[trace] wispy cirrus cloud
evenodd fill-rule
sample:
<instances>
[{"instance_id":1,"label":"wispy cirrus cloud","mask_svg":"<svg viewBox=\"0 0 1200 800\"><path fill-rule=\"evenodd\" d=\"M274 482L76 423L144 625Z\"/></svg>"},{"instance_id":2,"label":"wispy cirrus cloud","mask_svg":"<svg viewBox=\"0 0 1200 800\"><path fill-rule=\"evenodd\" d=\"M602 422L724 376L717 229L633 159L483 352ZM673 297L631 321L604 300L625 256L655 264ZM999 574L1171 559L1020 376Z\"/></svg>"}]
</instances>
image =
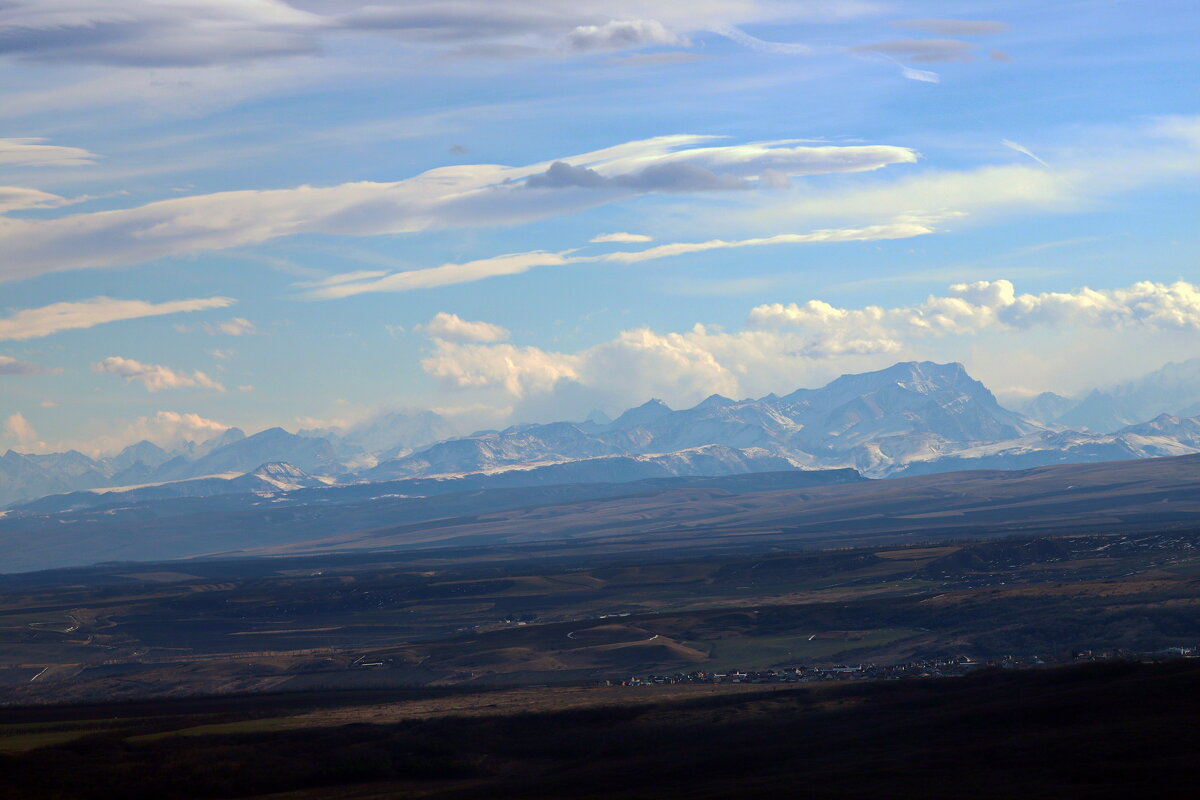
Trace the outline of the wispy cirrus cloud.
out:
<instances>
[{"instance_id":1,"label":"wispy cirrus cloud","mask_svg":"<svg viewBox=\"0 0 1200 800\"><path fill-rule=\"evenodd\" d=\"M97 156L82 148L45 144L45 139L39 138L0 139L0 167L12 166L25 167L69 166L89 165L94 163Z\"/></svg>"},{"instance_id":2,"label":"wispy cirrus cloud","mask_svg":"<svg viewBox=\"0 0 1200 800\"><path fill-rule=\"evenodd\" d=\"M7 356L0 355L0 375L25 376L31 376L49 374L61 371L47 368L34 362L26 361Z\"/></svg>"},{"instance_id":3,"label":"wispy cirrus cloud","mask_svg":"<svg viewBox=\"0 0 1200 800\"><path fill-rule=\"evenodd\" d=\"M705 251L790 244L807 244L901 239L933 233L935 219L911 218L862 228L826 229L800 234L787 233L739 240L714 239L700 242L667 243L639 251L618 251L597 255L572 255L570 251L561 253L542 251L508 254L461 263L451 263L429 268L404 271L358 280L339 281L307 289L301 296L310 299L337 299L366 293L411 291L472 282L500 276L520 274L535 268L604 263L631 264Z\"/></svg>"},{"instance_id":4,"label":"wispy cirrus cloud","mask_svg":"<svg viewBox=\"0 0 1200 800\"><path fill-rule=\"evenodd\" d=\"M224 297L200 298L158 303L102 297L82 301L60 302L40 307L22 310L0 319L0 340L21 340L43 337L65 330L83 329L118 321L228 307L235 302L232 298Z\"/></svg>"},{"instance_id":5,"label":"wispy cirrus cloud","mask_svg":"<svg viewBox=\"0 0 1200 800\"><path fill-rule=\"evenodd\" d=\"M524 166L464 165L438 168L396 183L359 182L321 188L306 186L280 190L223 192L154 202L139 207L43 219L0 218L0 247L8 256L0 268L0 280L15 280L58 271L114 266L257 243L300 233L365 236L450 228L523 223L629 199L648 192L682 192L744 187L764 177L772 187L783 177L870 171L918 160L911 148L885 145L812 146L785 141L716 145L712 136L678 135L631 142L563 159ZM555 181L556 170L578 180Z\"/></svg>"}]
</instances>

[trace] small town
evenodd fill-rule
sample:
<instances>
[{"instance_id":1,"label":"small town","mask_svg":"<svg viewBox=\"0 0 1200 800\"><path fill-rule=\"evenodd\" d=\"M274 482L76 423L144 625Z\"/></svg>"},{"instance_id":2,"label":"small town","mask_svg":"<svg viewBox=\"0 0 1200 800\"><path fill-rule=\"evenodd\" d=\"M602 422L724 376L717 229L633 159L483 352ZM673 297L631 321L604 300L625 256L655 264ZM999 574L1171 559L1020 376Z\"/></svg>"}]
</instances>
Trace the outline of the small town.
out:
<instances>
[{"instance_id":1,"label":"small town","mask_svg":"<svg viewBox=\"0 0 1200 800\"><path fill-rule=\"evenodd\" d=\"M997 659L977 660L965 655L942 659L924 659L896 665L865 664L817 666L798 666L753 670L697 671L664 675L652 674L620 680L603 681L606 686L638 686L688 684L773 684L863 680L891 680L948 677L959 677L984 668L1011 670L1100 661L1131 661L1154 662L1184 658L1200 658L1200 646L1190 645L1145 652L1120 649L1104 651L1082 650L1073 652L1068 658L1054 659L1035 655L1026 657L1004 656Z\"/></svg>"}]
</instances>

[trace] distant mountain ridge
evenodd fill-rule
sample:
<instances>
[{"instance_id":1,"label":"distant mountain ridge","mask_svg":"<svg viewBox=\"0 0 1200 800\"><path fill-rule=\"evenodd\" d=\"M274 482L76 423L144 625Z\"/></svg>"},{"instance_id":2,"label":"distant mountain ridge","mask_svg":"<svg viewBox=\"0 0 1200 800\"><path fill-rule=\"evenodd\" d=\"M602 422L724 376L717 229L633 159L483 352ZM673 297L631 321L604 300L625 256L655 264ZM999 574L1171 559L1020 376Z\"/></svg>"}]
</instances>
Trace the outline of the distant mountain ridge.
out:
<instances>
[{"instance_id":1,"label":"distant mountain ridge","mask_svg":"<svg viewBox=\"0 0 1200 800\"><path fill-rule=\"evenodd\" d=\"M1046 427L1000 406L991 392L968 375L962 365L907 362L877 372L844 376L820 389L802 389L785 396L736 401L714 395L690 409L674 411L657 399L625 412L609 424L563 422L517 426L501 431L434 444L415 453L381 463L363 475L372 481L426 474L475 472L528 461L559 461L573 458L672 452L716 443L736 448L758 448L801 468L857 468L865 474L887 475L911 459L938 453L953 444L1018 438Z\"/></svg>"},{"instance_id":2,"label":"distant mountain ridge","mask_svg":"<svg viewBox=\"0 0 1200 800\"><path fill-rule=\"evenodd\" d=\"M675 410L656 398L612 418L595 411L583 422L526 423L501 430L454 437L452 425L433 412L392 412L346 430L320 429L293 433L274 427L249 436L234 427L203 443L188 443L170 453L149 441L138 442L109 459L93 459L77 451L29 456L9 451L0 458L0 507L55 494L125 487L141 496L198 496L235 491L275 492L263 466L277 463L284 472L295 470L296 485L390 481L524 470L529 482L619 480L688 475L725 475L793 469L854 469L871 478L975 468L1017 469L1050 464L1129 459L1200 452L1200 420L1160 412L1117 426L1138 408L1182 405L1200 410L1200 359L1165 367L1109 393L1095 393L1081 404L1047 392L1026 404L1030 417L1002 406L990 390L957 363L905 362L877 371L840 377L822 387L740 401L714 394L691 408ZM1069 419L1074 414L1098 425L1071 429L1046 418Z\"/></svg>"}]
</instances>

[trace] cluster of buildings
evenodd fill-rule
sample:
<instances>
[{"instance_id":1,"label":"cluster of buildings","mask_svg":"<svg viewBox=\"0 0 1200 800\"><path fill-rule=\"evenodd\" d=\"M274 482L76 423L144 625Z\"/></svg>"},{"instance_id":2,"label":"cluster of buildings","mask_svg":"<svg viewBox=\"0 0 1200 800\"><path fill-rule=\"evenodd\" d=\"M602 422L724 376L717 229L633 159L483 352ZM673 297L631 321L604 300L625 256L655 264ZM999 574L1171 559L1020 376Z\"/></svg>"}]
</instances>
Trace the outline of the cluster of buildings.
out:
<instances>
[{"instance_id":1,"label":"cluster of buildings","mask_svg":"<svg viewBox=\"0 0 1200 800\"><path fill-rule=\"evenodd\" d=\"M638 686L680 684L766 684L861 680L887 680L961 676L983 667L1006 669L1028 669L1050 664L1040 656L1007 656L980 662L968 656L961 655L951 658L925 659L902 664L888 665L865 664L822 666L801 666L755 670L696 671L666 675L653 674L606 681L606 685L623 686ZM1083 650L1072 653L1072 661L1131 660L1153 661L1177 658L1200 658L1200 646L1180 646L1149 652L1126 650L1097 651Z\"/></svg>"},{"instance_id":2,"label":"cluster of buildings","mask_svg":"<svg viewBox=\"0 0 1200 800\"><path fill-rule=\"evenodd\" d=\"M923 660L906 664L882 666L870 664L819 666L801 666L756 670L698 671L668 675L650 675L618 681L609 681L609 685L634 686L674 684L721 684L732 683L763 684L832 681L896 679L906 677L938 677L964 674L985 665L966 656L960 656L950 659Z\"/></svg>"}]
</instances>

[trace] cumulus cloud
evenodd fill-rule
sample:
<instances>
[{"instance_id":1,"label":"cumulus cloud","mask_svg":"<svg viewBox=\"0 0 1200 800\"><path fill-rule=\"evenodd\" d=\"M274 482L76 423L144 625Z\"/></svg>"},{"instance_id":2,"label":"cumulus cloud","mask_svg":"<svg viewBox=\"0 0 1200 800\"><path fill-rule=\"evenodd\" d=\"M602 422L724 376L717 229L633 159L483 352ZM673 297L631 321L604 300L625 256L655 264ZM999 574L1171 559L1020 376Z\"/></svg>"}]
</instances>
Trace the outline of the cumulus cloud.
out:
<instances>
[{"instance_id":1,"label":"cumulus cloud","mask_svg":"<svg viewBox=\"0 0 1200 800\"><path fill-rule=\"evenodd\" d=\"M92 455L115 452L126 446L146 439L166 449L176 448L190 441L202 442L228 430L230 426L190 412L158 411L155 415L139 417L116 428L115 432L86 442L73 443L76 448Z\"/></svg>"},{"instance_id":2,"label":"cumulus cloud","mask_svg":"<svg viewBox=\"0 0 1200 800\"><path fill-rule=\"evenodd\" d=\"M142 383L149 392L164 390L187 388L201 388L224 392L226 387L199 370L190 373L173 370L165 366L145 363L117 356L108 357L93 365L93 371L118 376L128 382L136 381Z\"/></svg>"},{"instance_id":3,"label":"cumulus cloud","mask_svg":"<svg viewBox=\"0 0 1200 800\"><path fill-rule=\"evenodd\" d=\"M205 323L201 326L208 335L224 335L234 336L255 335L258 331L253 322L245 318L235 317L228 320L216 323Z\"/></svg>"},{"instance_id":4,"label":"cumulus cloud","mask_svg":"<svg viewBox=\"0 0 1200 800\"><path fill-rule=\"evenodd\" d=\"M653 240L650 236L642 234L638 234L623 232L614 232L614 233L598 235L589 240L592 243L640 243L649 242Z\"/></svg>"},{"instance_id":5,"label":"cumulus cloud","mask_svg":"<svg viewBox=\"0 0 1200 800\"><path fill-rule=\"evenodd\" d=\"M17 359L7 356L0 355L0 375L27 376L42 375L59 371L49 369L36 363Z\"/></svg>"},{"instance_id":6,"label":"cumulus cloud","mask_svg":"<svg viewBox=\"0 0 1200 800\"><path fill-rule=\"evenodd\" d=\"M124 300L100 296L82 301L56 303L36 308L22 310L0 320L0 340L21 340L47 336L63 330L80 329L117 321L227 307L235 302L232 298L222 297L190 299L155 304L138 300Z\"/></svg>"},{"instance_id":7,"label":"cumulus cloud","mask_svg":"<svg viewBox=\"0 0 1200 800\"><path fill-rule=\"evenodd\" d=\"M627 49L644 46L691 46L689 41L668 29L658 20L635 19L637 20L612 20L601 25L580 25L566 35L565 41L568 48L578 52Z\"/></svg>"},{"instance_id":8,"label":"cumulus cloud","mask_svg":"<svg viewBox=\"0 0 1200 800\"><path fill-rule=\"evenodd\" d=\"M899 219L887 224L848 229L824 229L802 234L783 234L739 240L710 240L702 242L669 243L637 251L616 251L600 255L580 256L542 251L501 255L459 264L451 263L436 267L393 273L381 277L355 281L340 281L308 289L303 296L312 299L336 299L367 293L409 291L470 282L505 275L519 274L540 267L604 263L619 263L630 264L704 251L773 245L887 240L912 237L932 233L934 218Z\"/></svg>"},{"instance_id":9,"label":"cumulus cloud","mask_svg":"<svg viewBox=\"0 0 1200 800\"><path fill-rule=\"evenodd\" d=\"M1183 281L1167 284L1145 281L1122 289L1096 290L1084 287L1076 291L1017 295L1011 281L999 280L952 285L945 296L931 296L919 305L886 309L877 305L856 309L839 308L815 299L802 304L765 304L752 309L747 322L753 328L792 328L842 336L850 335L886 343L882 346L891 348L897 339L977 333L987 329L1027 329L1035 326L1142 327L1165 329L1200 330L1200 287Z\"/></svg>"},{"instance_id":10,"label":"cumulus cloud","mask_svg":"<svg viewBox=\"0 0 1200 800\"><path fill-rule=\"evenodd\" d=\"M632 142L568 158L521 167L462 165L438 168L395 183L360 182L322 188L303 186L294 189L225 192L164 200L132 208L66 216L44 220L0 218L0 248L7 256L0 268L0 280L14 280L56 271L93 267L108 267L262 242L299 233L366 236L458 227L521 223L566 214L651 191L682 191L734 186L765 174L792 176L871 171L918 160L913 149L894 146L809 146L783 141L735 145L711 144L712 136L677 135ZM557 163L577 179L552 188L529 189L525 183L537 175L548 181Z\"/></svg>"},{"instance_id":11,"label":"cumulus cloud","mask_svg":"<svg viewBox=\"0 0 1200 800\"><path fill-rule=\"evenodd\" d=\"M1127 334L1190 335L1200 329L1200 288L1184 282L1169 284L1145 282L1118 289L1018 294L1008 280L951 285L948 292L912 306L841 308L815 299L801 304L766 304L752 309L745 330L729 331L697 325L688 331L663 333L644 328L623 331L615 338L577 352L557 352L507 343L496 344L435 341L432 352L422 361L422 368L448 388L501 407L514 404L518 415L575 404L574 411L584 413L592 407L620 408L655 396L680 405L692 404L715 392L734 398L792 389L847 372L877 368L903 358L925 358L938 351L947 360L971 360L973 342L986 332L1001 334L1008 343L1017 335L1035 337L1052 331L1067 337L1080 334L1090 339L1113 330Z\"/></svg>"},{"instance_id":12,"label":"cumulus cloud","mask_svg":"<svg viewBox=\"0 0 1200 800\"><path fill-rule=\"evenodd\" d=\"M44 138L19 138L17 139L0 139L0 166L76 166L93 164L96 156L86 150L79 148L44 144Z\"/></svg>"},{"instance_id":13,"label":"cumulus cloud","mask_svg":"<svg viewBox=\"0 0 1200 800\"><path fill-rule=\"evenodd\" d=\"M43 445L38 439L38 433L20 412L9 415L5 422L5 432L10 440L14 441L22 448L40 449Z\"/></svg>"},{"instance_id":14,"label":"cumulus cloud","mask_svg":"<svg viewBox=\"0 0 1200 800\"><path fill-rule=\"evenodd\" d=\"M510 332L502 326L482 321L472 321L464 320L457 315L445 312L439 312L426 324L420 328L428 337L455 342L498 342L507 340L510 336Z\"/></svg>"},{"instance_id":15,"label":"cumulus cloud","mask_svg":"<svg viewBox=\"0 0 1200 800\"><path fill-rule=\"evenodd\" d=\"M890 24L894 27L904 29L915 30L941 36L973 36L997 34L1007 32L1010 28L1009 24L1001 21L985 20L972 20L933 18L923 18L896 21Z\"/></svg>"},{"instance_id":16,"label":"cumulus cloud","mask_svg":"<svg viewBox=\"0 0 1200 800\"><path fill-rule=\"evenodd\" d=\"M421 361L422 369L446 385L458 389L482 389L500 387L510 396L520 398L530 393L544 393L553 390L560 380L577 378L578 356L550 353L535 347L519 347L509 344L484 345L435 340L435 354Z\"/></svg>"}]
</instances>

